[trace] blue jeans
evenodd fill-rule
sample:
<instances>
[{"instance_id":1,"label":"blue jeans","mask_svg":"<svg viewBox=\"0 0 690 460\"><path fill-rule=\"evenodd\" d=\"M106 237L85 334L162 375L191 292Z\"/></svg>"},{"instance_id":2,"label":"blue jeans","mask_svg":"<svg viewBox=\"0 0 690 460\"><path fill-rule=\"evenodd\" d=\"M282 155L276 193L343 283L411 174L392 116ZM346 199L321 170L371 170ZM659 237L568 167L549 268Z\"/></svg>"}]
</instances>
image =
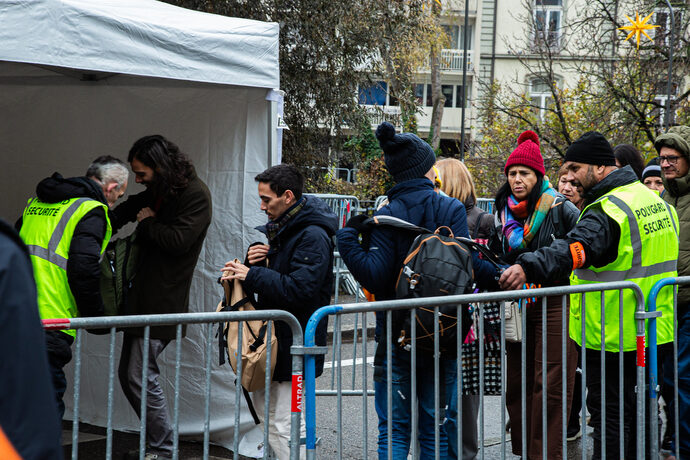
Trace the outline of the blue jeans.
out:
<instances>
[{"instance_id":1,"label":"blue jeans","mask_svg":"<svg viewBox=\"0 0 690 460\"><path fill-rule=\"evenodd\" d=\"M677 336L678 342L677 346L678 350L678 400L679 412L678 427L680 440L679 445L681 459L690 458L690 305L684 305L678 312L678 329ZM664 369L664 380L672 386L674 377L672 365ZM675 429L671 434L674 450L675 448Z\"/></svg>"},{"instance_id":2,"label":"blue jeans","mask_svg":"<svg viewBox=\"0 0 690 460\"><path fill-rule=\"evenodd\" d=\"M411 353L393 349L392 381L391 399L392 403L392 460L406 460L410 447L412 426L411 411L411 375L410 370ZM428 352L418 351L416 373L418 412L418 439L420 446L420 459L435 459L434 400L434 361ZM439 430L439 451L441 459L456 458L449 451L448 433L450 432L457 450L457 407L454 396L457 389L457 371L455 359L447 360L443 359L438 362L445 387L441 387L439 418L440 423ZM388 459L387 387L386 376L385 343L380 343L376 346L383 350L383 362L376 362L374 383L375 395L375 406L379 420L378 459Z\"/></svg>"}]
</instances>

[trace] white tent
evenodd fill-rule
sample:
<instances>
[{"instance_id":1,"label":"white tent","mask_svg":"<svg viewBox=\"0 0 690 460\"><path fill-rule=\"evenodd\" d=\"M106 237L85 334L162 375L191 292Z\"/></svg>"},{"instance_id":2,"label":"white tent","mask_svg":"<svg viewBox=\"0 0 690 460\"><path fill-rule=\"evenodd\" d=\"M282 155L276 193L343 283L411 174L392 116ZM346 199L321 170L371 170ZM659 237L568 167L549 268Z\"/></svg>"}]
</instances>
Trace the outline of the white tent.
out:
<instances>
[{"instance_id":1,"label":"white tent","mask_svg":"<svg viewBox=\"0 0 690 460\"><path fill-rule=\"evenodd\" d=\"M91 159L107 153L125 159L132 142L144 135L160 133L179 145L188 155L213 194L213 220L195 272L191 295L190 311L214 310L220 293L215 281L222 263L236 256L242 257L248 243L260 237L252 228L266 220L260 210L253 176L279 161L278 109L280 101L278 55L278 25L195 12L150 0L5 0L0 3L0 156L0 217L14 223L39 180L57 170L64 176L82 176ZM182 344L180 433L191 435L203 431L204 350L201 326L192 326ZM105 337L87 336L82 366L80 412L82 421L101 425L105 423L107 351ZM212 387L212 441L229 446L232 442L234 417L234 380L227 365L219 370L214 348ZM116 381L114 428L138 430L138 420L125 400ZM162 358L162 378L168 400L172 402L174 371L174 346L169 346ZM251 426L249 414L242 410L242 429ZM142 190L131 178L129 193Z\"/></svg>"}]
</instances>

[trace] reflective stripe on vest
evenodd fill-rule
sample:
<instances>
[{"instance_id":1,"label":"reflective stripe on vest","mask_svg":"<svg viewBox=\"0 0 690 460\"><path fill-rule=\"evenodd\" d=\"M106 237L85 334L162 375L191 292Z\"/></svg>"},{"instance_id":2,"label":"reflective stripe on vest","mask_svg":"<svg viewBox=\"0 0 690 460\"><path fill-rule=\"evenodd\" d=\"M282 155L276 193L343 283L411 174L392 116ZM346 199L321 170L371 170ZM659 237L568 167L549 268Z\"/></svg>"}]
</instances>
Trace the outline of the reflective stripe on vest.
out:
<instances>
[{"instance_id":1,"label":"reflective stripe on vest","mask_svg":"<svg viewBox=\"0 0 690 460\"><path fill-rule=\"evenodd\" d=\"M37 245L29 244L27 246L30 254L37 257L48 261L56 265L64 270L67 268L67 258L56 253L59 244L63 236L68 223L82 203L92 199L86 198L79 198L71 204L68 208L62 215L60 220L54 230L52 234L47 248L42 247ZM34 199L29 202L28 207L36 200Z\"/></svg>"}]
</instances>

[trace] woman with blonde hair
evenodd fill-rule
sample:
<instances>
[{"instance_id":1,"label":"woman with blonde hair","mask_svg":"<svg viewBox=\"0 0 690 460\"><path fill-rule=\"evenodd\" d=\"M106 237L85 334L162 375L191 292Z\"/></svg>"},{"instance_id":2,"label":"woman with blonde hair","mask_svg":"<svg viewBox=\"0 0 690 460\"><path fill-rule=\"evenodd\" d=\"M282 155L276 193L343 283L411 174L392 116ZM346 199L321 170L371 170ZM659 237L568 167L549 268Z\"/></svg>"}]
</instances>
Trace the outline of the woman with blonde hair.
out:
<instances>
[{"instance_id":1,"label":"woman with blonde hair","mask_svg":"<svg viewBox=\"0 0 690 460\"><path fill-rule=\"evenodd\" d=\"M469 171L463 162L453 158L447 158L437 161L436 166L440 174L441 184L441 190L449 196L457 199L464 204L467 215L467 223L470 237L474 240L484 244L488 241L495 230L494 219L492 215L482 210L476 206L477 198L474 182Z\"/></svg>"},{"instance_id":2,"label":"woman with blonde hair","mask_svg":"<svg viewBox=\"0 0 690 460\"><path fill-rule=\"evenodd\" d=\"M440 190L449 196L457 199L464 204L466 210L468 230L471 238L481 243L486 243L489 239L494 228L494 219L492 215L476 207L476 192L473 180L469 171L462 161L452 158L438 160L435 166L440 180ZM476 458L478 451L478 434L477 423L479 407L479 395L462 395L462 413L458 415L462 418L462 428L463 426L461 451L456 458L471 459ZM452 445L451 450L456 451L454 438L449 435L449 441Z\"/></svg>"}]
</instances>

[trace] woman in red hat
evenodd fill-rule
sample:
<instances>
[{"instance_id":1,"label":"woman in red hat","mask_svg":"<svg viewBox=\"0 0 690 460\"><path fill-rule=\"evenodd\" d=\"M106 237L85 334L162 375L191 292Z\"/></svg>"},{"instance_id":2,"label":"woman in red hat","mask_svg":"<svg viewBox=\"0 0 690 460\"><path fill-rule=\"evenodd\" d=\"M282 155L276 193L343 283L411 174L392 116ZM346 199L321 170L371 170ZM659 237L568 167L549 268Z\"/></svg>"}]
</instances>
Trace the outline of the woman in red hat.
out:
<instances>
[{"instance_id":1,"label":"woman in red hat","mask_svg":"<svg viewBox=\"0 0 690 460\"><path fill-rule=\"evenodd\" d=\"M506 404L511 422L511 438L513 454L523 455L522 438L523 423L526 431L527 458L542 459L543 442L547 443L547 459L563 459L562 444L562 405L566 403L566 414L569 414L577 357L575 345L568 336L567 323L563 322L563 296L548 297L546 304L546 332L542 327L542 299L521 304L527 322L522 339L526 343L525 376L526 413L522 414L521 405L522 383L522 342L506 342ZM540 152L538 135L532 131L525 131L518 138L517 148L511 153L505 165L506 183L499 189L495 201L496 219L498 228L491 247L509 264L513 264L518 255L550 245L555 239L564 237L575 226L579 213L578 209L553 188L545 175L544 161ZM542 387L543 377L542 366L543 338L546 334L546 380L547 408L542 407L543 394ZM562 342L566 338L567 394L563 394L562 374L563 370ZM569 279L545 280L540 287L568 285ZM547 438L542 438L542 409L547 413ZM565 296L566 308L569 296Z\"/></svg>"}]
</instances>

